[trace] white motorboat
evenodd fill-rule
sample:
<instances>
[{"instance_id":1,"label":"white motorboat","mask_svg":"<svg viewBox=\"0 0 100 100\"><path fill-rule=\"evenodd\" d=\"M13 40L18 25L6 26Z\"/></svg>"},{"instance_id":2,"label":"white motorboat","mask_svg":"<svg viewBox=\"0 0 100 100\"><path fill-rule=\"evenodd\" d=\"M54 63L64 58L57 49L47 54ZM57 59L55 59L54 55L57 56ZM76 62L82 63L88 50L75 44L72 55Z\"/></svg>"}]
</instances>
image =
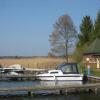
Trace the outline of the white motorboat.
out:
<instances>
[{"instance_id":1,"label":"white motorboat","mask_svg":"<svg viewBox=\"0 0 100 100\"><path fill-rule=\"evenodd\" d=\"M48 72L36 75L37 79L44 80L57 80L60 81L58 80L71 81L82 81L83 79L83 75L78 73L78 70L76 64L71 64L73 63L68 64L70 63L65 63L65 64L58 66L57 70L48 70Z\"/></svg>"},{"instance_id":2,"label":"white motorboat","mask_svg":"<svg viewBox=\"0 0 100 100\"><path fill-rule=\"evenodd\" d=\"M81 81L83 79L83 75L79 74L62 74L64 73L60 70L50 70L46 73L40 74L37 75L37 79L44 80L64 80L71 81L69 80L74 81Z\"/></svg>"}]
</instances>

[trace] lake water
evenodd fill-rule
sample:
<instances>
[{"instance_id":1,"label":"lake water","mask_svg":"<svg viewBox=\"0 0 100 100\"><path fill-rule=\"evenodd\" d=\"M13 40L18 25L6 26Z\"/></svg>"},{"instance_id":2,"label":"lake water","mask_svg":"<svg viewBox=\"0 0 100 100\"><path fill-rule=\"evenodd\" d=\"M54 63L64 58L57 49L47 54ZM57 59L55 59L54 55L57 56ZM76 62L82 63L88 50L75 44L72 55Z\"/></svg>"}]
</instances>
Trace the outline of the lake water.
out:
<instances>
[{"instance_id":1,"label":"lake water","mask_svg":"<svg viewBox=\"0 0 100 100\"><path fill-rule=\"evenodd\" d=\"M43 95L45 96L41 95L35 96L34 97L24 96L19 96L9 97L5 96L7 97L1 97L0 100L100 100L100 94L96 94L98 95L94 94L85 93L83 94L78 94L64 95Z\"/></svg>"},{"instance_id":2,"label":"lake water","mask_svg":"<svg viewBox=\"0 0 100 100\"><path fill-rule=\"evenodd\" d=\"M0 100L100 100L100 95L99 95L100 93L96 94L90 93L86 93L74 94L62 95L54 94L50 94L50 91L44 92L45 91L41 91L36 93L38 94L36 95L35 95L32 97L30 97L26 95L28 93L26 92L20 92L5 94L1 93L3 94L0 94ZM4 81L6 82L1 81L0 84L0 88L11 87L15 87L30 86L42 85L43 87L43 85L50 86L60 85L69 84L67 85L72 84L77 84L75 85L84 84L81 82L69 82L65 81L55 82L51 81L53 82L49 81Z\"/></svg>"}]
</instances>

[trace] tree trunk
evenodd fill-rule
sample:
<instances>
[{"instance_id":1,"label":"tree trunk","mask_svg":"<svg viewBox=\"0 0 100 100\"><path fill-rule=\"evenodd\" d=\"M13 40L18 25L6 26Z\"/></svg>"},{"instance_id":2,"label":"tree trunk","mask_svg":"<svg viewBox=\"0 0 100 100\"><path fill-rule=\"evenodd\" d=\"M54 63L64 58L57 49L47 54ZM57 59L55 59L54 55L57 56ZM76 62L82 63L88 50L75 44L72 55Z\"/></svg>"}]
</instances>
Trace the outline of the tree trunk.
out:
<instances>
[{"instance_id":1,"label":"tree trunk","mask_svg":"<svg viewBox=\"0 0 100 100\"><path fill-rule=\"evenodd\" d=\"M68 40L66 38L66 55L65 56L67 64L68 62L68 45L67 47L68 43Z\"/></svg>"}]
</instances>

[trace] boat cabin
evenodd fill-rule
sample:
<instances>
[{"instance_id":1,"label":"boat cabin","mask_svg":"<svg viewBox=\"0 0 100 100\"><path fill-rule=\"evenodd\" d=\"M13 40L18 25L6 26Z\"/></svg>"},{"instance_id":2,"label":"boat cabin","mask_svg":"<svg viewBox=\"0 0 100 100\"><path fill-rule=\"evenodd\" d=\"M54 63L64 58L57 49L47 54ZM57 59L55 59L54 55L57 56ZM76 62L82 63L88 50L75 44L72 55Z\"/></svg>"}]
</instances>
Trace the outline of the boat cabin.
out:
<instances>
[{"instance_id":1,"label":"boat cabin","mask_svg":"<svg viewBox=\"0 0 100 100\"><path fill-rule=\"evenodd\" d=\"M77 63L65 63L61 64L57 66L57 70L61 70L63 73L68 74L79 74L77 66Z\"/></svg>"}]
</instances>

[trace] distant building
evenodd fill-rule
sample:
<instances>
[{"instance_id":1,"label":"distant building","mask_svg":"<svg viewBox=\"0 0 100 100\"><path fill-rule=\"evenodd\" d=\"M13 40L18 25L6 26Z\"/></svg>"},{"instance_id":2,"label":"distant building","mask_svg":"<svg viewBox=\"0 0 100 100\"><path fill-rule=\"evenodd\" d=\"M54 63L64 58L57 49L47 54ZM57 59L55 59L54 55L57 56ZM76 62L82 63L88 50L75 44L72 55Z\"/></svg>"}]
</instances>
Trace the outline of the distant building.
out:
<instances>
[{"instance_id":1,"label":"distant building","mask_svg":"<svg viewBox=\"0 0 100 100\"><path fill-rule=\"evenodd\" d=\"M86 50L83 55L83 61L86 66L90 66L90 68L95 68L100 69L100 39L98 38L97 37L95 41L94 39L94 41Z\"/></svg>"}]
</instances>

